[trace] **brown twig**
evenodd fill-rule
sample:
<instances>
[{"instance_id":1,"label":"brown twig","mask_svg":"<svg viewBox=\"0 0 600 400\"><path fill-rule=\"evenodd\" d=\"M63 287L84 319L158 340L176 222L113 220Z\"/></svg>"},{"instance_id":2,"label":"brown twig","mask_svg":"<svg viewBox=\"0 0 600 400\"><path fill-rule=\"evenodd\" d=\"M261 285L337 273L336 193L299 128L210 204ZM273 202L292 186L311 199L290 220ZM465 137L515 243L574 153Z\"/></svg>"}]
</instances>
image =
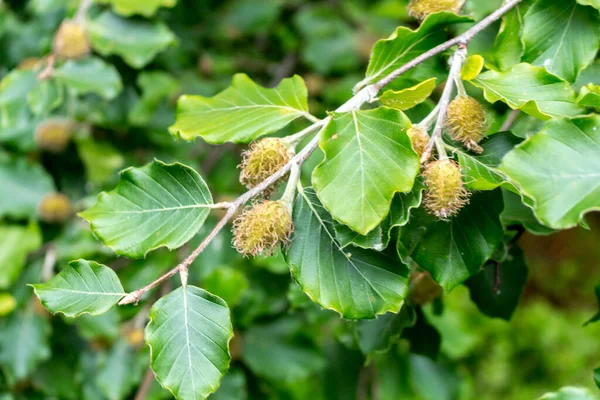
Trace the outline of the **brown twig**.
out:
<instances>
[{"instance_id":1,"label":"brown twig","mask_svg":"<svg viewBox=\"0 0 600 400\"><path fill-rule=\"evenodd\" d=\"M152 370L149 366L145 374L142 382L136 394L135 395L134 400L144 400L146 397L150 389L155 378L154 372Z\"/></svg>"},{"instance_id":2,"label":"brown twig","mask_svg":"<svg viewBox=\"0 0 600 400\"><path fill-rule=\"evenodd\" d=\"M261 183L243 194L228 205L227 212L208 235L192 253L181 263L148 285L133 292L124 297L119 303L120 305L137 303L144 293L178 273L184 271L182 284L186 284L187 270L190 265L202 252L220 231L232 218L241 206L265 190L289 172L294 165L301 166L319 144L319 135L317 134L303 149L278 171ZM399 76L423 62L460 43L466 43L484 29L500 18L522 0L510 0L487 17L459 36L433 48L395 70L377 82L363 88L344 104L335 111L338 112L346 112L359 109L365 103L373 101L381 89ZM316 121L308 128L302 132L307 133L327 125L331 118L331 116L324 119Z\"/></svg>"},{"instance_id":3,"label":"brown twig","mask_svg":"<svg viewBox=\"0 0 600 400\"><path fill-rule=\"evenodd\" d=\"M509 130L516 121L520 113L520 110L516 109L511 111L506 119L500 129L500 132L507 131Z\"/></svg>"}]
</instances>

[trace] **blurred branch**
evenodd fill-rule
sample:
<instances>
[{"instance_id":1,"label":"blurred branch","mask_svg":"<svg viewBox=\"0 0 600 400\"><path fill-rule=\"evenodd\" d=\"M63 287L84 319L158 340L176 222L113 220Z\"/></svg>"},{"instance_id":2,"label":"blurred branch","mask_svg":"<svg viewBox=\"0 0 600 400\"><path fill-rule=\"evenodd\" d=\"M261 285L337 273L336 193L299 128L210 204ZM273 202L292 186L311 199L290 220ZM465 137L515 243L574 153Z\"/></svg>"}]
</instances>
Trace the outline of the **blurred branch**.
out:
<instances>
[{"instance_id":1,"label":"blurred branch","mask_svg":"<svg viewBox=\"0 0 600 400\"><path fill-rule=\"evenodd\" d=\"M295 166L300 167L316 148L319 142L319 133L312 140L283 167L261 183L243 194L228 204L226 213L213 229L191 254L175 267L148 285L128 294L120 301L119 305L137 303L143 294L179 272L182 278L182 286L187 284L187 271L192 262L196 259L244 204L267 189L290 171ZM346 112L358 110L362 105L375 99L381 89L402 74L431 58L456 45L461 45L466 49L466 44L475 36L484 29L500 18L522 0L509 0L501 7L484 19L462 34L426 52L395 70L377 82L364 87L349 100L334 111L339 112ZM303 132L321 130L330 122L331 115L324 119L317 121Z\"/></svg>"},{"instance_id":2,"label":"blurred branch","mask_svg":"<svg viewBox=\"0 0 600 400\"><path fill-rule=\"evenodd\" d=\"M520 110L516 109L512 110L504 122L500 129L501 132L509 130L515 122L518 117L520 113Z\"/></svg>"}]
</instances>

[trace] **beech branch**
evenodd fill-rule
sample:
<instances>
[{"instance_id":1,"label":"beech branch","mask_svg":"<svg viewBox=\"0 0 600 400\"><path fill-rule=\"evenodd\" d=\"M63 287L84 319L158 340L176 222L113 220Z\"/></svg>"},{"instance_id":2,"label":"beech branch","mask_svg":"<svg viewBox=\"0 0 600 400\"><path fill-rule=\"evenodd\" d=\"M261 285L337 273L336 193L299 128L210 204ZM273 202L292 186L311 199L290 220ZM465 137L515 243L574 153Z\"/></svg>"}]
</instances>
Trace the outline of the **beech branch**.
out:
<instances>
[{"instance_id":1,"label":"beech branch","mask_svg":"<svg viewBox=\"0 0 600 400\"><path fill-rule=\"evenodd\" d=\"M142 288L130 293L120 301L119 305L138 303L142 296L148 291L180 272L183 286L187 285L187 271L192 262L197 258L244 204L264 191L288 173L294 167L299 168L318 146L320 135L318 134L283 167L261 183L241 195L235 200L224 205L227 210L226 214L222 217L212 230L191 254L175 267L151 283ZM462 34L425 52L392 72L380 80L363 88L344 104L334 111L339 112L347 112L360 109L363 104L374 101L382 88L404 73L433 57L456 45L466 46L468 42L480 32L500 18L522 0L508 0L501 7ZM302 137L318 129L322 130L331 120L331 115L321 120L315 122L310 126L297 134ZM452 79L448 79L448 86Z\"/></svg>"}]
</instances>

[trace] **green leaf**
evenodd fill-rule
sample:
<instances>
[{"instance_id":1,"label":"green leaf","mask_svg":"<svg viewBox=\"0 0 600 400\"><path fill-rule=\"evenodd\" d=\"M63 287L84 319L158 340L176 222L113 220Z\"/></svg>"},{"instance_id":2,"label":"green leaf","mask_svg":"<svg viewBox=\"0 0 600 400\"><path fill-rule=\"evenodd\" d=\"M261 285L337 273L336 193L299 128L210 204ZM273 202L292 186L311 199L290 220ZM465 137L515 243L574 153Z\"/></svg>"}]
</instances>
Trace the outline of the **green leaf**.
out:
<instances>
[{"instance_id":1,"label":"green leaf","mask_svg":"<svg viewBox=\"0 0 600 400\"><path fill-rule=\"evenodd\" d=\"M133 107L129 110L128 119L132 125L141 126L143 127L150 123L155 116L156 112L163 100L172 98L180 90L180 83L175 77L168 73L161 71L144 71L139 74L137 81L137 85L142 89L142 95L139 101L135 103Z\"/></svg>"},{"instance_id":2,"label":"green leaf","mask_svg":"<svg viewBox=\"0 0 600 400\"><path fill-rule=\"evenodd\" d=\"M600 0L577 0L577 1L579 4L591 6L595 8L600 10Z\"/></svg>"},{"instance_id":3,"label":"green leaf","mask_svg":"<svg viewBox=\"0 0 600 400\"><path fill-rule=\"evenodd\" d=\"M501 71L505 71L520 62L524 51L523 44L521 40L522 32L523 18L529 4L526 1L516 5L516 6L503 17L500 30L494 42L494 60Z\"/></svg>"},{"instance_id":4,"label":"green leaf","mask_svg":"<svg viewBox=\"0 0 600 400\"><path fill-rule=\"evenodd\" d=\"M596 108L600 109L600 86L591 83L586 86L582 87L580 92L577 98L577 104L584 107L589 107Z\"/></svg>"},{"instance_id":5,"label":"green leaf","mask_svg":"<svg viewBox=\"0 0 600 400\"><path fill-rule=\"evenodd\" d=\"M387 39L380 40L374 45L367 70L365 79L356 86L361 87L374 82L382 78L407 62L422 54L430 49L443 42L447 39L447 27L453 24L473 21L470 17L460 16L447 12L439 12L428 15L417 30L412 30L406 27L398 27L394 33Z\"/></svg>"},{"instance_id":6,"label":"green leaf","mask_svg":"<svg viewBox=\"0 0 600 400\"><path fill-rule=\"evenodd\" d=\"M597 398L593 393L586 388L568 387L562 387L559 391L545 394L537 400L596 400Z\"/></svg>"},{"instance_id":7,"label":"green leaf","mask_svg":"<svg viewBox=\"0 0 600 400\"><path fill-rule=\"evenodd\" d=\"M468 205L464 207L458 215L447 221L439 220L427 213L422 207L414 212L407 225L400 228L397 245L399 254L405 263L412 259L421 267L430 272L433 278L448 292L471 276L477 273L481 267L491 256L503 237L503 228L500 222L499 215L503 208L500 191L488 191L473 194Z\"/></svg>"},{"instance_id":8,"label":"green leaf","mask_svg":"<svg viewBox=\"0 0 600 400\"><path fill-rule=\"evenodd\" d=\"M227 373L223 378L219 389L209 398L212 400L247 400L248 398L246 384L246 378L243 371L238 368Z\"/></svg>"},{"instance_id":9,"label":"green leaf","mask_svg":"<svg viewBox=\"0 0 600 400\"><path fill-rule=\"evenodd\" d=\"M376 227L389 212L392 199L396 192L410 192L419 169L419 158L412 148L411 142L406 132L411 123L400 111L384 108L379 108L374 110L356 111L335 115L323 132L320 141L320 146L325 154L325 159L313 172L312 181L320 200L335 219L361 234L365 235Z\"/></svg>"},{"instance_id":10,"label":"green leaf","mask_svg":"<svg viewBox=\"0 0 600 400\"><path fill-rule=\"evenodd\" d=\"M0 196L0 216L7 216L18 219L35 218L37 214L37 208L39 203L43 197L55 191L54 184L52 178L44 169L41 165L29 163L22 159L6 160L0 161L0 186L4 193L10 193L9 196Z\"/></svg>"},{"instance_id":11,"label":"green leaf","mask_svg":"<svg viewBox=\"0 0 600 400\"><path fill-rule=\"evenodd\" d=\"M522 194L533 200L533 209L537 219L545 225L557 229L564 229L575 226L580 222L587 211L600 210L600 116L594 115L570 120L558 120L547 123L540 132L528 139L505 156L500 167L501 171L521 190Z\"/></svg>"},{"instance_id":12,"label":"green leaf","mask_svg":"<svg viewBox=\"0 0 600 400\"><path fill-rule=\"evenodd\" d=\"M388 313L379 316L375 319L361 321L357 322L356 333L359 347L363 354L368 356L375 352L380 352L389 350L395 340L398 340L404 328L413 326L416 321L416 315L414 309L408 305L404 305L399 313Z\"/></svg>"},{"instance_id":13,"label":"green leaf","mask_svg":"<svg viewBox=\"0 0 600 400\"><path fill-rule=\"evenodd\" d=\"M244 362L253 373L275 383L288 383L300 381L309 377L325 367L325 360L314 344L302 333L303 321L297 318L287 317L268 324L256 325L251 327L244 335L243 350L241 357Z\"/></svg>"},{"instance_id":14,"label":"green leaf","mask_svg":"<svg viewBox=\"0 0 600 400\"><path fill-rule=\"evenodd\" d=\"M0 289L5 289L12 285L18 277L25 264L28 253L38 249L42 244L42 238L40 230L37 224L32 223L27 226L11 225L0 225Z\"/></svg>"},{"instance_id":15,"label":"green leaf","mask_svg":"<svg viewBox=\"0 0 600 400\"><path fill-rule=\"evenodd\" d=\"M125 16L130 16L135 14L139 14L147 17L151 17L157 12L160 7L168 7L170 8L175 6L178 0L98 0L99 3L111 4L114 11L119 14Z\"/></svg>"},{"instance_id":16,"label":"green leaf","mask_svg":"<svg viewBox=\"0 0 600 400\"><path fill-rule=\"evenodd\" d=\"M93 57L88 57L81 60L69 60L59 67L54 70L53 76L70 90L77 94L95 93L107 100L111 100L115 98L122 89L121 79L115 67L99 58Z\"/></svg>"},{"instance_id":17,"label":"green leaf","mask_svg":"<svg viewBox=\"0 0 600 400\"><path fill-rule=\"evenodd\" d=\"M105 11L96 18L88 23L88 30L93 48L103 56L118 55L129 65L134 68L142 68L152 61L156 55L164 50L176 40L175 36L164 23L157 21L136 20L123 18L109 11Z\"/></svg>"},{"instance_id":18,"label":"green leaf","mask_svg":"<svg viewBox=\"0 0 600 400\"><path fill-rule=\"evenodd\" d=\"M510 252L507 259L500 263L493 262L486 264L478 274L470 278L466 283L469 288L472 301L476 304L480 311L489 316L510 320L511 317L519 302L520 297L527 280L528 271L523 252L517 247L513 247ZM498 268L499 274L499 285L496 284L496 268Z\"/></svg>"},{"instance_id":19,"label":"green leaf","mask_svg":"<svg viewBox=\"0 0 600 400\"><path fill-rule=\"evenodd\" d=\"M335 236L331 217L319 202L313 189L307 188L298 195L295 203L293 217L295 228L295 236L285 254L287 262L294 278L308 296L322 307L336 311L346 318L359 319L373 318L378 314L382 314L389 311L398 313L407 291L409 269L397 260L384 253L356 248L342 249Z\"/></svg>"},{"instance_id":20,"label":"green leaf","mask_svg":"<svg viewBox=\"0 0 600 400\"><path fill-rule=\"evenodd\" d=\"M504 204L504 209L500 216L503 225L507 227L514 224L522 225L526 230L536 235L548 235L556 231L543 225L536 218L531 207L522 201L521 196L502 187L503 200ZM531 201L527 200L529 205Z\"/></svg>"},{"instance_id":21,"label":"green leaf","mask_svg":"<svg viewBox=\"0 0 600 400\"><path fill-rule=\"evenodd\" d=\"M203 279L203 287L212 293L220 297L231 307L233 307L238 304L249 288L249 283L245 274L237 269L223 265L215 269Z\"/></svg>"},{"instance_id":22,"label":"green leaf","mask_svg":"<svg viewBox=\"0 0 600 400\"><path fill-rule=\"evenodd\" d=\"M594 382L596 385L596 387L600 388L600 367L595 369L594 368L593 374L593 378Z\"/></svg>"},{"instance_id":23,"label":"green leaf","mask_svg":"<svg viewBox=\"0 0 600 400\"><path fill-rule=\"evenodd\" d=\"M12 71L0 81L0 108L7 108L11 109L15 107L20 107L24 106L29 92L37 85L38 81L35 72L26 70L17 70Z\"/></svg>"},{"instance_id":24,"label":"green leaf","mask_svg":"<svg viewBox=\"0 0 600 400\"><path fill-rule=\"evenodd\" d=\"M508 132L502 132L486 138L480 143L484 151L482 154L473 154L461 149L455 151L458 156L458 160L462 170L467 187L472 190L492 190L496 188L507 180L497 168L500 164L504 155L514 148L522 140Z\"/></svg>"},{"instance_id":25,"label":"green leaf","mask_svg":"<svg viewBox=\"0 0 600 400\"><path fill-rule=\"evenodd\" d=\"M93 261L78 260L72 262L57 275L48 282L31 285L44 306L53 313L63 313L66 317L74 318L86 313L96 316L105 313L117 303L126 294L116 274L111 268Z\"/></svg>"},{"instance_id":26,"label":"green leaf","mask_svg":"<svg viewBox=\"0 0 600 400\"><path fill-rule=\"evenodd\" d=\"M0 362L8 379L12 384L22 381L29 376L40 363L50 357L49 337L51 332L51 327L49 321L35 313L31 306L25 310L13 313L8 317L0 319Z\"/></svg>"},{"instance_id":27,"label":"green leaf","mask_svg":"<svg viewBox=\"0 0 600 400\"><path fill-rule=\"evenodd\" d=\"M27 94L27 101L31 110L35 115L40 116L47 114L61 105L64 98L63 89L62 85L55 80L42 80L37 82L39 83Z\"/></svg>"},{"instance_id":28,"label":"green leaf","mask_svg":"<svg viewBox=\"0 0 600 400\"><path fill-rule=\"evenodd\" d=\"M425 101L432 93L436 86L436 78L431 78L411 87L397 91L391 90L387 90L379 97L379 101L385 106L401 110L407 110Z\"/></svg>"},{"instance_id":29,"label":"green leaf","mask_svg":"<svg viewBox=\"0 0 600 400\"><path fill-rule=\"evenodd\" d=\"M111 348L106 355L101 366L97 372L96 381L98 387L108 400L121 400L127 398L127 396L138 383L142 372L136 363L136 355L138 351L130 346L125 340L118 340Z\"/></svg>"},{"instance_id":30,"label":"green leaf","mask_svg":"<svg viewBox=\"0 0 600 400\"><path fill-rule=\"evenodd\" d=\"M263 88L255 83L245 74L235 74L231 86L213 97L194 96L188 95L180 97L177 108L177 118L174 125L169 128L172 134L186 140L193 140L199 136L209 143L220 144L227 142L242 143L249 142L263 135L269 134L282 128L292 121L301 116L308 116L307 90L302 78L296 75L291 78L283 79L278 86L272 89Z\"/></svg>"},{"instance_id":31,"label":"green leaf","mask_svg":"<svg viewBox=\"0 0 600 400\"><path fill-rule=\"evenodd\" d=\"M543 120L554 118L567 117L577 115L583 111L575 103L575 93L568 83L549 73L543 68L535 67L529 64L522 63L514 66L504 72L488 71L480 75L472 81L474 85L484 90L484 95L487 101L494 103L499 100L505 103L513 109L519 109L530 115Z\"/></svg>"},{"instance_id":32,"label":"green leaf","mask_svg":"<svg viewBox=\"0 0 600 400\"><path fill-rule=\"evenodd\" d=\"M523 61L539 66L545 66L548 71L571 82L575 81L580 71L593 61L600 46L600 15L589 8L579 5L573 0L558 2L554 0L538 0L527 12L524 17L522 39L524 47Z\"/></svg>"},{"instance_id":33,"label":"green leaf","mask_svg":"<svg viewBox=\"0 0 600 400\"><path fill-rule=\"evenodd\" d=\"M100 185L106 182L111 178L116 175L116 171L122 167L125 162L123 155L109 142L99 142L92 138L81 139L76 142L78 154L85 167L86 177L92 184Z\"/></svg>"},{"instance_id":34,"label":"green leaf","mask_svg":"<svg viewBox=\"0 0 600 400\"><path fill-rule=\"evenodd\" d=\"M588 325L588 324L596 322L600 320L600 309L596 314L587 321L585 322L584 326ZM600 306L600 285L597 285L595 288L595 295L598 303Z\"/></svg>"},{"instance_id":35,"label":"green leaf","mask_svg":"<svg viewBox=\"0 0 600 400\"><path fill-rule=\"evenodd\" d=\"M229 309L223 300L197 287L181 287L158 300L150 311L150 321L146 329L146 341L151 349L151 366L158 381L178 399L187 400L202 400L217 389L223 376L229 367L230 359L228 344L233 335Z\"/></svg>"},{"instance_id":36,"label":"green leaf","mask_svg":"<svg viewBox=\"0 0 600 400\"><path fill-rule=\"evenodd\" d=\"M101 193L95 206L79 214L88 221L93 231L104 243L118 254L133 258L143 258L148 252L163 246L172 249L178 248L194 236L209 215L212 197L206 184L199 174L189 167L178 163L168 164L156 160L140 168L128 168L122 172L117 186L113 191Z\"/></svg>"},{"instance_id":37,"label":"green leaf","mask_svg":"<svg viewBox=\"0 0 600 400\"><path fill-rule=\"evenodd\" d=\"M460 75L462 80L470 81L477 77L482 70L484 66L484 58L480 55L476 54L468 57L463 66L461 70Z\"/></svg>"}]
</instances>

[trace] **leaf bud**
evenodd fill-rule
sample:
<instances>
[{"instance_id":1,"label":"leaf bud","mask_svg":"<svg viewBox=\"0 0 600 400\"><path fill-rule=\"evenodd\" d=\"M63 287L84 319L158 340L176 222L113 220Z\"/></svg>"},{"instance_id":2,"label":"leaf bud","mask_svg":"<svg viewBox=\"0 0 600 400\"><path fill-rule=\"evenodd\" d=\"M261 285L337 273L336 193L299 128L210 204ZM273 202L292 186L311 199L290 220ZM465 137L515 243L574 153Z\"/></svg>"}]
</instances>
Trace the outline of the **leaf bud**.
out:
<instances>
[{"instance_id":1,"label":"leaf bud","mask_svg":"<svg viewBox=\"0 0 600 400\"><path fill-rule=\"evenodd\" d=\"M464 3L464 0L411 0L408 7L409 14L413 17L419 20L424 20L429 14L444 11L448 11L457 14L459 13Z\"/></svg>"},{"instance_id":2,"label":"leaf bud","mask_svg":"<svg viewBox=\"0 0 600 400\"><path fill-rule=\"evenodd\" d=\"M466 148L477 153L483 152L483 150L477 143L481 141L485 132L485 111L482 105L475 99L469 96L459 95L449 104L446 117L446 125L449 129L450 136L455 140L463 143Z\"/></svg>"},{"instance_id":3,"label":"leaf bud","mask_svg":"<svg viewBox=\"0 0 600 400\"><path fill-rule=\"evenodd\" d=\"M441 219L446 219L457 214L464 205L468 203L468 199L470 194L465 188L463 183L461 170L458 164L448 159L442 159L428 164L422 174L424 178L424 182L427 187L424 200L424 204L430 213Z\"/></svg>"},{"instance_id":4,"label":"leaf bud","mask_svg":"<svg viewBox=\"0 0 600 400\"><path fill-rule=\"evenodd\" d=\"M414 125L406 131L411 141L413 148L418 155L421 155L427 146L429 142L430 138L426 131L421 127L417 125Z\"/></svg>"},{"instance_id":5,"label":"leaf bud","mask_svg":"<svg viewBox=\"0 0 600 400\"><path fill-rule=\"evenodd\" d=\"M40 149L55 153L63 152L67 147L71 139L74 127L74 123L68 119L56 118L52 118L43 121L38 124L35 131L35 142Z\"/></svg>"},{"instance_id":6,"label":"leaf bud","mask_svg":"<svg viewBox=\"0 0 600 400\"><path fill-rule=\"evenodd\" d=\"M241 168L240 178L240 182L247 187L251 188L259 184L288 163L290 159L290 154L287 147L281 139L277 138L266 138L251 144L249 149L242 154L242 162L239 167Z\"/></svg>"},{"instance_id":7,"label":"leaf bud","mask_svg":"<svg viewBox=\"0 0 600 400\"><path fill-rule=\"evenodd\" d=\"M54 51L57 56L61 58L72 59L79 59L90 53L90 45L87 33L83 24L81 24L72 20L65 20L60 26L54 37L53 44Z\"/></svg>"},{"instance_id":8,"label":"leaf bud","mask_svg":"<svg viewBox=\"0 0 600 400\"><path fill-rule=\"evenodd\" d=\"M285 245L289 242L291 234L293 230L293 223L289 208L283 201L275 201L265 200L245 209L239 217L234 222L233 235L234 233L233 244L237 251L246 256L255 256L259 254L271 255L279 243Z\"/></svg>"},{"instance_id":9,"label":"leaf bud","mask_svg":"<svg viewBox=\"0 0 600 400\"><path fill-rule=\"evenodd\" d=\"M68 197L60 193L52 193L45 196L40 202L38 206L38 214L41 220L48 223L61 223L66 221L72 214L72 206Z\"/></svg>"}]
</instances>

